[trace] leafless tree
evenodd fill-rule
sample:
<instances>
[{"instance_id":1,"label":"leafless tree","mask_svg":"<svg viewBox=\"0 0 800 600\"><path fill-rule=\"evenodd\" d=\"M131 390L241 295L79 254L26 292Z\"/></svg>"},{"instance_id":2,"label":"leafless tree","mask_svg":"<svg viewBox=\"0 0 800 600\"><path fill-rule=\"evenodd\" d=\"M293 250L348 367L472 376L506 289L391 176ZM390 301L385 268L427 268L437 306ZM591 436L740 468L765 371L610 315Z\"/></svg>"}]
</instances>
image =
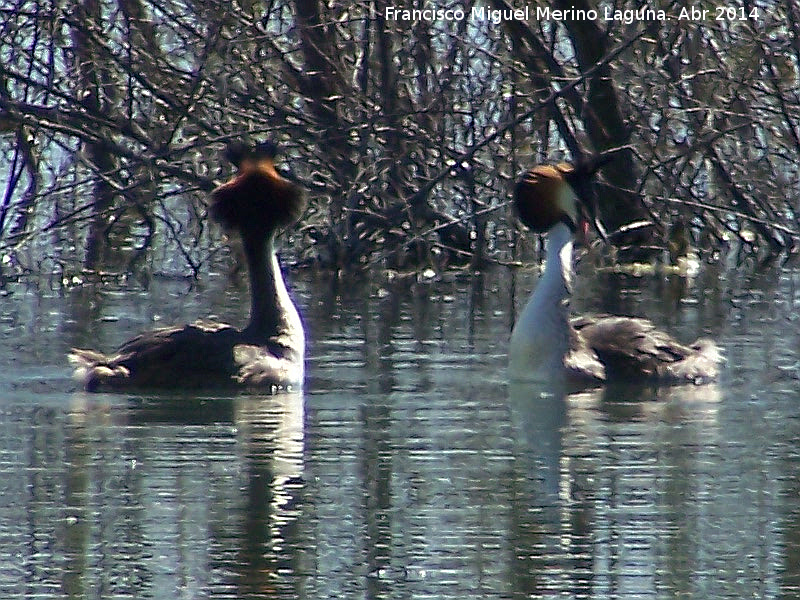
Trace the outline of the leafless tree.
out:
<instances>
[{"instance_id":1,"label":"leafless tree","mask_svg":"<svg viewBox=\"0 0 800 600\"><path fill-rule=\"evenodd\" d=\"M534 3L493 0L488 4L430 2L425 7L459 9L446 18L403 20L386 0L341 3L316 0L188 0L16 0L0 6L0 178L0 269L6 271L130 270L140 266L198 274L215 253L205 222L206 193L231 172L218 158L224 143L242 135L274 138L284 149L284 161L308 190L310 207L292 243L298 258L340 269L447 267L514 258L517 226L508 206L508 193L518 172L533 163L618 148L619 157L603 169L601 187L602 218L611 231L648 219L647 242L660 247L686 234L712 256L735 248L744 255L774 256L793 249L800 238L798 214L800 6L793 0L765 5L743 0L700 19L680 18L682 3L653 3L664 15L632 14L640 2L616 2L621 18L607 20L601 6L589 0ZM565 19L537 19L537 7L565 10ZM643 245L644 235L620 235L617 243ZM515 18L509 11L528 7L530 20ZM595 21L579 15L598 10Z\"/></svg>"}]
</instances>

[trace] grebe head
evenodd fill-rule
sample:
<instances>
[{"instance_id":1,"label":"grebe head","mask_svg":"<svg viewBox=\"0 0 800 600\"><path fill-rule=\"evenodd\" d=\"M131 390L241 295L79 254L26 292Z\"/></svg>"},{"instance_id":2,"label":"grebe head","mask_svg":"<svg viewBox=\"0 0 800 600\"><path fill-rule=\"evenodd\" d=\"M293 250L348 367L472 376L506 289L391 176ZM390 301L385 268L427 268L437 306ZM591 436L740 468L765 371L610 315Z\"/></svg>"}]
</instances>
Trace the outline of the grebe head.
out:
<instances>
[{"instance_id":1,"label":"grebe head","mask_svg":"<svg viewBox=\"0 0 800 600\"><path fill-rule=\"evenodd\" d=\"M612 154L607 154L580 161L574 164L562 163L555 165L538 165L526 172L519 181L515 189L513 200L520 220L534 232L544 233L560 222L567 224L575 232L579 223L591 222L602 238L606 239L605 231L598 218L597 199L592 184L592 177L599 168L611 160Z\"/></svg>"},{"instance_id":2,"label":"grebe head","mask_svg":"<svg viewBox=\"0 0 800 600\"><path fill-rule=\"evenodd\" d=\"M226 228L240 231L244 234L266 235L296 222L301 216L305 208L305 201L300 187L280 175L275 168L274 160L279 151L272 141L262 141L252 146L238 140L229 144L224 154L238 169L235 177L212 192L211 216Z\"/></svg>"},{"instance_id":3,"label":"grebe head","mask_svg":"<svg viewBox=\"0 0 800 600\"><path fill-rule=\"evenodd\" d=\"M520 220L534 232L543 233L548 231L559 222L564 222L574 231L577 226L579 215L579 199L565 176L572 168L567 163L557 165L538 165L526 172L516 186L513 201Z\"/></svg>"}]
</instances>

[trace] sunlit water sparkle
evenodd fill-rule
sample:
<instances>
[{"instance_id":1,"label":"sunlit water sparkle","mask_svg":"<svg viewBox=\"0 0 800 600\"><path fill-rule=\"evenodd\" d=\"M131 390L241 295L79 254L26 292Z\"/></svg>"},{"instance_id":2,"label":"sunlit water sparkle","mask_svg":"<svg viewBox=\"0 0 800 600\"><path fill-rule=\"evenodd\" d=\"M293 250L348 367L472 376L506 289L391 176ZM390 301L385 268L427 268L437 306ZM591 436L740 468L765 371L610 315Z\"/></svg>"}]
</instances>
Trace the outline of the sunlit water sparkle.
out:
<instances>
[{"instance_id":1,"label":"sunlit water sparkle","mask_svg":"<svg viewBox=\"0 0 800 600\"><path fill-rule=\"evenodd\" d=\"M0 560L0 597L7 598L677 598L800 597L800 343L798 274L785 270L751 277L708 273L686 291L662 279L579 280L574 308L647 315L685 341L709 333L723 345L728 361L718 385L655 390L631 387L564 395L505 382L505 350L513 316L534 281L530 271L511 276L503 270L480 276L446 276L436 281L334 281L310 272L292 276L309 337L306 386L302 393L266 396L84 394L72 383L64 355L71 344L108 349L146 328L213 315L238 324L246 314L241 291L215 279L199 290L181 282L155 282L149 290L85 286L61 292L22 282L9 287L0 307Z\"/></svg>"}]
</instances>

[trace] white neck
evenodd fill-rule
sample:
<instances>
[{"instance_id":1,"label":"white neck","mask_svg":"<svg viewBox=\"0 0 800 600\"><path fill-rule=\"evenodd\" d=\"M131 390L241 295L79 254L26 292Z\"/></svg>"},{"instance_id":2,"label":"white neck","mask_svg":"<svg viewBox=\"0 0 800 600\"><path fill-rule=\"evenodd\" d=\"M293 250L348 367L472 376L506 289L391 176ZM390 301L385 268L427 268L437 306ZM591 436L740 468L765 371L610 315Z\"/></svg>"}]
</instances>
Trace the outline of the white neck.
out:
<instances>
[{"instance_id":1,"label":"white neck","mask_svg":"<svg viewBox=\"0 0 800 600\"><path fill-rule=\"evenodd\" d=\"M282 342L296 347L302 354L304 342L304 335L301 320L284 283L275 249L273 236L265 238L258 236L242 236L247 257L250 280L251 310L250 322L245 331L261 343L280 335Z\"/></svg>"},{"instance_id":2,"label":"white neck","mask_svg":"<svg viewBox=\"0 0 800 600\"><path fill-rule=\"evenodd\" d=\"M570 293L572 274L572 232L566 224L558 223L548 232L545 270L527 304L519 316L512 333L509 350L509 375L512 380L529 380L550 381L563 375L564 369L563 359L568 349L569 340L567 299Z\"/></svg>"}]
</instances>

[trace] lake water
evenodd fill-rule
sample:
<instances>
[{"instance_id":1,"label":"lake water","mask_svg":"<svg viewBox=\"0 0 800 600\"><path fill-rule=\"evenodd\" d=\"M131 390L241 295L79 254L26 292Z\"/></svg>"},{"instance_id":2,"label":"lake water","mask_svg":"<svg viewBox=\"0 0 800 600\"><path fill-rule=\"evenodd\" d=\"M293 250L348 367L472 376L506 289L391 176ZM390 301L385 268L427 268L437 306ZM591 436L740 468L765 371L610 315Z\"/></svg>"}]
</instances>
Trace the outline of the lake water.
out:
<instances>
[{"instance_id":1,"label":"lake water","mask_svg":"<svg viewBox=\"0 0 800 600\"><path fill-rule=\"evenodd\" d=\"M141 330L211 315L240 324L244 317L243 292L219 277L194 288L185 282L154 281L148 289L109 282L63 290L40 281L3 287L0 309L0 598L155 599L316 598L800 598L800 290L800 272L771 269L756 275L707 269L688 289L662 278L583 277L576 291L575 308L646 315L685 341L711 334L724 349L728 360L719 384L699 387L605 389L566 396L529 386L508 386L503 373L513 308L524 302L536 274L497 269L481 276L448 274L431 282L407 278L335 281L313 272L294 273L292 283L309 337L306 386L297 394L225 397L86 394L76 390L64 355L72 344L108 350Z\"/></svg>"}]
</instances>

